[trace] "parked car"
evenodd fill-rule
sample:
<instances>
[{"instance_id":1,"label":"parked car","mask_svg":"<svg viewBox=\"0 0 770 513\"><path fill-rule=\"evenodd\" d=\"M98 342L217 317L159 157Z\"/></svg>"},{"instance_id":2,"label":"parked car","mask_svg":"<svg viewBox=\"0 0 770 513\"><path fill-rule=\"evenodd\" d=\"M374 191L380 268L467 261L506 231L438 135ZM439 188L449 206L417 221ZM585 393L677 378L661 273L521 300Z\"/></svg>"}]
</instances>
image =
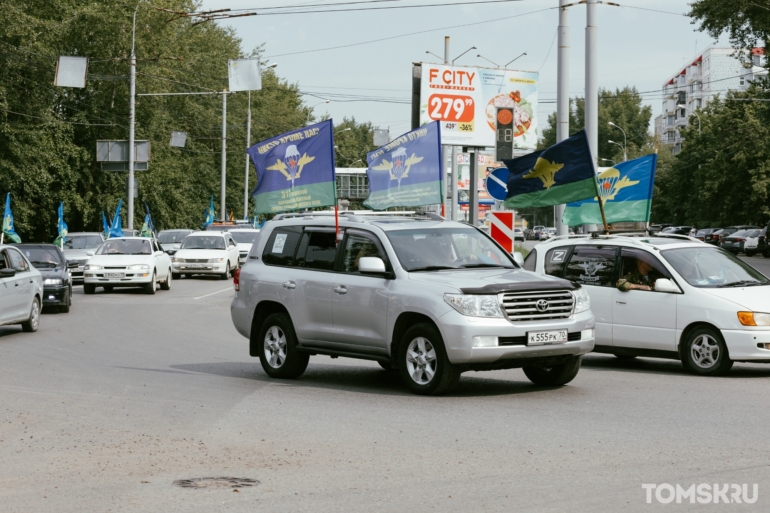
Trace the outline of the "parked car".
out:
<instances>
[{"instance_id":1,"label":"parked car","mask_svg":"<svg viewBox=\"0 0 770 513\"><path fill-rule=\"evenodd\" d=\"M147 294L155 294L158 283L162 290L170 290L172 281L171 262L170 258L160 247L155 239L142 237L119 237L108 239L99 247L94 256L90 258L85 267L84 284L84 294L91 294L95 292L96 287L102 287L105 292L110 292L116 287L142 287Z\"/></svg>"},{"instance_id":2,"label":"parked car","mask_svg":"<svg viewBox=\"0 0 770 513\"><path fill-rule=\"evenodd\" d=\"M540 234L545 228L545 226L541 226L537 225L539 226L534 226L530 235L531 239L534 240L540 240Z\"/></svg>"},{"instance_id":3,"label":"parked car","mask_svg":"<svg viewBox=\"0 0 770 513\"><path fill-rule=\"evenodd\" d=\"M770 256L768 245L768 235L767 237L768 226L767 225L763 228L762 228L757 238L756 253L762 254L766 258Z\"/></svg>"},{"instance_id":4,"label":"parked car","mask_svg":"<svg viewBox=\"0 0 770 513\"><path fill-rule=\"evenodd\" d=\"M659 232L668 227L673 226L672 224L668 223L657 223L653 224L650 224L648 228L649 233L652 234Z\"/></svg>"},{"instance_id":5,"label":"parked car","mask_svg":"<svg viewBox=\"0 0 770 513\"><path fill-rule=\"evenodd\" d=\"M185 237L193 232L193 230L187 229L171 229L169 230L164 230L158 233L157 239L161 249L171 256L180 248L181 244Z\"/></svg>"},{"instance_id":6,"label":"parked car","mask_svg":"<svg viewBox=\"0 0 770 513\"><path fill-rule=\"evenodd\" d=\"M523 230L519 228L515 228L514 231L514 241L518 240L523 241L525 240L525 235Z\"/></svg>"},{"instance_id":7,"label":"parked car","mask_svg":"<svg viewBox=\"0 0 770 513\"><path fill-rule=\"evenodd\" d=\"M34 332L38 330L43 293L43 281L41 273L36 269L16 247L0 244L0 325L20 324L24 332Z\"/></svg>"},{"instance_id":8,"label":"parked car","mask_svg":"<svg viewBox=\"0 0 770 513\"><path fill-rule=\"evenodd\" d=\"M762 229L758 226L744 225L738 225L736 226L730 226L723 229L719 232L718 237L718 245L721 246L725 239L729 236L738 231L750 229Z\"/></svg>"},{"instance_id":9,"label":"parked car","mask_svg":"<svg viewBox=\"0 0 770 513\"><path fill-rule=\"evenodd\" d=\"M249 229L253 228L253 225L247 222L214 222L206 227L204 231L225 231L237 229Z\"/></svg>"},{"instance_id":10,"label":"parked car","mask_svg":"<svg viewBox=\"0 0 770 513\"><path fill-rule=\"evenodd\" d=\"M18 244L14 246L21 251L29 262L40 272L43 282L42 306L58 308L58 312L68 313L70 309L72 300L72 280L69 269L79 267L77 262L68 262L59 246L52 244Z\"/></svg>"},{"instance_id":11,"label":"parked car","mask_svg":"<svg viewBox=\"0 0 770 513\"><path fill-rule=\"evenodd\" d=\"M239 253L237 244L229 231L213 231L205 232L201 231L188 235L183 242L180 248L172 258L174 278L178 278L182 276L189 277L196 274L218 275L223 279L228 279L239 266Z\"/></svg>"},{"instance_id":12,"label":"parked car","mask_svg":"<svg viewBox=\"0 0 770 513\"><path fill-rule=\"evenodd\" d=\"M684 367L694 373L704 375L720 375L728 372L734 361L770 363L770 280L749 265L723 249L683 239L656 237L640 238L616 236L601 236L545 242L531 251L525 262L525 268L574 281L584 286L591 297L592 309L596 316L596 352L615 354L620 357L646 356L681 360ZM645 268L651 290L618 290L618 280L633 272L641 276Z\"/></svg>"},{"instance_id":13,"label":"parked car","mask_svg":"<svg viewBox=\"0 0 770 513\"><path fill-rule=\"evenodd\" d=\"M758 243L759 237L762 231L760 230L751 230L746 236L744 244L744 252L747 257L751 257L757 254Z\"/></svg>"},{"instance_id":14,"label":"parked car","mask_svg":"<svg viewBox=\"0 0 770 513\"><path fill-rule=\"evenodd\" d=\"M739 230L724 238L720 245L725 250L737 255L739 253L744 252L744 243L749 234L757 230Z\"/></svg>"},{"instance_id":15,"label":"parked car","mask_svg":"<svg viewBox=\"0 0 770 513\"><path fill-rule=\"evenodd\" d=\"M63 245L63 252L65 257L69 263L77 263L77 267L70 268L70 274L74 283L83 283L84 267L89 259L96 251L105 239L102 233L96 232L76 232L67 234L66 239Z\"/></svg>"},{"instance_id":16,"label":"parked car","mask_svg":"<svg viewBox=\"0 0 770 513\"><path fill-rule=\"evenodd\" d=\"M239 265L243 265L247 258L253 244L255 243L259 236L260 230L251 228L253 229L240 229L229 231L237 245L239 253Z\"/></svg>"},{"instance_id":17,"label":"parked car","mask_svg":"<svg viewBox=\"0 0 770 513\"><path fill-rule=\"evenodd\" d=\"M258 358L269 377L296 378L306 370L310 355L317 354L375 360L386 370L397 370L408 389L417 394L440 394L452 390L462 372L521 367L533 383L553 386L566 384L578 374L582 355L593 348L593 319L584 289L566 280L522 271L516 261L522 257L510 255L479 229L460 223L424 216L393 217L357 215L339 219L343 239L338 244L333 217L315 214L284 219L281 215L266 223L245 264L236 274L231 314L236 329L250 340L250 355Z\"/></svg>"},{"instance_id":18,"label":"parked car","mask_svg":"<svg viewBox=\"0 0 770 513\"><path fill-rule=\"evenodd\" d=\"M683 226L669 226L662 229L661 233L675 234L680 235L688 235L689 237L692 227L688 226L681 225Z\"/></svg>"},{"instance_id":19,"label":"parked car","mask_svg":"<svg viewBox=\"0 0 770 513\"><path fill-rule=\"evenodd\" d=\"M704 228L697 231L695 237L697 239L704 242L711 242L711 236L716 230L721 230L721 228Z\"/></svg>"}]
</instances>

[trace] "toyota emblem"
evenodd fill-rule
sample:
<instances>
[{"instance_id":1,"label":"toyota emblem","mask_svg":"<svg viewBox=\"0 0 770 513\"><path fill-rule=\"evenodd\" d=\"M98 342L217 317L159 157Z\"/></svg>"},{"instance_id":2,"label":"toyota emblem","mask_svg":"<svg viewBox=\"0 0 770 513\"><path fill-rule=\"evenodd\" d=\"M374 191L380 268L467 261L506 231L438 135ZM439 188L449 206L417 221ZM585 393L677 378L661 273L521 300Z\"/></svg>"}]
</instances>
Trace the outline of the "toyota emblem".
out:
<instances>
[{"instance_id":1,"label":"toyota emblem","mask_svg":"<svg viewBox=\"0 0 770 513\"><path fill-rule=\"evenodd\" d=\"M549 302L543 299L537 301L536 306L537 310L540 312L544 312L548 310L549 308Z\"/></svg>"}]
</instances>

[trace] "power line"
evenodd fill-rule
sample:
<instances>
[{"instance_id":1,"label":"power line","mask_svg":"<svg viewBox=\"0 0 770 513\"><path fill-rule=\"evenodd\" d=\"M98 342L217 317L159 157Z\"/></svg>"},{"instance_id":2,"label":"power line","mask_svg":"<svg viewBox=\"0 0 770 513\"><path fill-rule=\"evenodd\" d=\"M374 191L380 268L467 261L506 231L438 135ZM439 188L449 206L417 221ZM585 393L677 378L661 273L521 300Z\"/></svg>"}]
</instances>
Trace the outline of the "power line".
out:
<instances>
[{"instance_id":1,"label":"power line","mask_svg":"<svg viewBox=\"0 0 770 513\"><path fill-rule=\"evenodd\" d=\"M17 115L30 118L39 119L45 121L49 123L60 123L72 125L95 126L120 126L115 124L101 124L87 123L73 122L65 121L57 119L51 119L22 113L0 108L0 111Z\"/></svg>"},{"instance_id":2,"label":"power line","mask_svg":"<svg viewBox=\"0 0 770 513\"><path fill-rule=\"evenodd\" d=\"M389 6L379 7L361 7L337 9L296 10L281 11L275 12L258 12L270 9L279 9L282 7L255 8L231 10L226 12L254 12L254 14L262 16L273 15L299 14L318 13L328 13L362 11L385 10L437 7L447 7L467 5L492 4L518 2L524 0L472 0L463 2L434 4ZM195 13L185 14L185 16L206 16L205 12L201 13ZM348 4L359 3L375 3L373 2L352 2ZM334 6L336 4L327 4L320 7Z\"/></svg>"}]
</instances>

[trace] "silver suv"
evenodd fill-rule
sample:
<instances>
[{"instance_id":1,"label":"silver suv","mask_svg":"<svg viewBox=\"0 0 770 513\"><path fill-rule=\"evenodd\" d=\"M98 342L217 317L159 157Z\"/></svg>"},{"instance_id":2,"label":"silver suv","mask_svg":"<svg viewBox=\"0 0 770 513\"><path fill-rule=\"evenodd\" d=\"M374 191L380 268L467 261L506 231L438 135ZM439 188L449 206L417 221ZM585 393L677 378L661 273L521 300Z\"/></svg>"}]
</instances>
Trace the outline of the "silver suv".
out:
<instances>
[{"instance_id":1,"label":"silver suv","mask_svg":"<svg viewBox=\"0 0 770 513\"><path fill-rule=\"evenodd\" d=\"M237 292L230 309L235 328L250 341L250 356L259 357L266 374L278 378L296 378L305 371L310 355L343 356L377 361L385 370L397 370L408 387L417 394L439 394L448 392L458 382L461 372L521 368L530 380L538 385L557 386L570 382L579 371L582 356L594 348L594 319L587 294L581 286L563 279L528 272L486 234L470 226L434 217L382 215L341 215L337 237L334 217L316 213L309 215L281 215L266 224L233 283Z\"/></svg>"}]
</instances>

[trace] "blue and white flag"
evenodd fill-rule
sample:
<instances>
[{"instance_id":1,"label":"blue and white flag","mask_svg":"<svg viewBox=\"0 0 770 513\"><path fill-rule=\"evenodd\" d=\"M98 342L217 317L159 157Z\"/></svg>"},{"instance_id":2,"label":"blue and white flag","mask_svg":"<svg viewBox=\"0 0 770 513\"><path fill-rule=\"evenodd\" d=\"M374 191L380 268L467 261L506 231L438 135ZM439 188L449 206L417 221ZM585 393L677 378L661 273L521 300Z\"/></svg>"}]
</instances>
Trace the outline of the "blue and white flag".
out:
<instances>
[{"instance_id":1,"label":"blue and white flag","mask_svg":"<svg viewBox=\"0 0 770 513\"><path fill-rule=\"evenodd\" d=\"M14 224L14 220L10 205L11 201L10 196L10 192L8 192L6 198L5 207L2 224L2 234L3 238L6 238L15 243L21 243L21 239L15 231Z\"/></svg>"},{"instance_id":2,"label":"blue and white flag","mask_svg":"<svg viewBox=\"0 0 770 513\"><path fill-rule=\"evenodd\" d=\"M380 210L397 206L410 207L442 203L442 170L440 122L436 121L404 134L382 147L367 154L369 187L370 193L364 204L368 209Z\"/></svg>"},{"instance_id":3,"label":"blue and white flag","mask_svg":"<svg viewBox=\"0 0 770 513\"><path fill-rule=\"evenodd\" d=\"M103 235L105 239L109 239L110 227L111 223L107 221L107 217L104 212L102 210Z\"/></svg>"},{"instance_id":4,"label":"blue and white flag","mask_svg":"<svg viewBox=\"0 0 770 513\"><path fill-rule=\"evenodd\" d=\"M255 213L275 213L334 205L336 204L336 189L333 126L332 119L326 121L289 132L258 143L247 149L256 168L257 176L257 185L252 194L255 198Z\"/></svg>"},{"instance_id":5,"label":"blue and white flag","mask_svg":"<svg viewBox=\"0 0 770 513\"><path fill-rule=\"evenodd\" d=\"M118 205L109 230L109 238L118 237L122 237L123 235L121 214L122 206L122 198L121 198Z\"/></svg>"},{"instance_id":6,"label":"blue and white flag","mask_svg":"<svg viewBox=\"0 0 770 513\"><path fill-rule=\"evenodd\" d=\"M68 226L64 220L63 203L61 201L57 211L58 218L57 225L57 229L58 235L53 244L60 245L58 246L63 247L64 242L66 242L66 237L68 233Z\"/></svg>"},{"instance_id":7,"label":"blue and white flag","mask_svg":"<svg viewBox=\"0 0 770 513\"><path fill-rule=\"evenodd\" d=\"M214 202L214 196L212 195L210 200L210 204L208 208L204 212L204 222L202 228L203 231L216 220Z\"/></svg>"}]
</instances>

